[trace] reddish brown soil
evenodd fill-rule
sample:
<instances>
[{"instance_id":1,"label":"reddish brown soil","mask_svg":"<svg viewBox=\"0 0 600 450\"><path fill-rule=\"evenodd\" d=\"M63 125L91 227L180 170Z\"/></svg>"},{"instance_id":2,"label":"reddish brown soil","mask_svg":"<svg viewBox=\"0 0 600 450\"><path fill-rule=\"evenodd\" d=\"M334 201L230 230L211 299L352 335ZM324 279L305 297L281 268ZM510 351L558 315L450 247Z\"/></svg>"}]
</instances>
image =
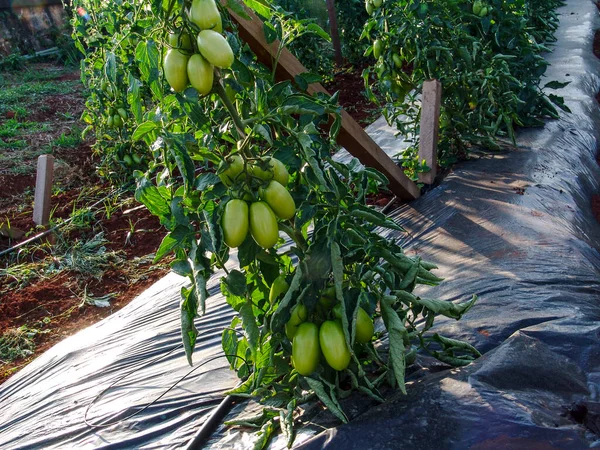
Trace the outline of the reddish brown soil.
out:
<instances>
[{"instance_id":1,"label":"reddish brown soil","mask_svg":"<svg viewBox=\"0 0 600 450\"><path fill-rule=\"evenodd\" d=\"M30 357L7 364L0 363L0 383L60 340L106 317L124 306L168 271L167 265L155 266L149 260L133 263L135 257L145 257L155 253L165 233L158 221L144 208L135 208L139 205L132 200L111 213L109 219L103 204L93 208L94 216L89 225L66 232L58 231L70 243L89 238L102 231L106 240L106 251L117 251L122 263L110 263L100 280L85 274L63 271L47 278L32 279L28 285L19 289L10 285L16 280L10 277L0 277L0 334L8 329L23 326L41 331L35 337L35 353ZM73 210L87 206L105 197L112 189L95 175L95 163L89 142L83 142L77 148L55 147L52 154L63 163L62 173L54 173L61 192L52 196L53 220L69 218ZM29 146L44 145L64 133L68 134L70 127L84 126L77 121L64 119L69 115L76 119L82 114L84 102L80 88L71 94L43 96L38 105L31 106L26 121L50 124L48 132L39 132L27 138ZM32 236L38 233L32 220L32 194L35 184L35 174L15 175L0 169L0 225L8 220L12 228L18 228ZM28 251L25 258L19 258L15 252L0 258L0 269L15 263L38 261L56 257L41 249L34 252ZM81 305L84 292L97 298L109 294L117 294L110 301L110 307L102 308L87 304ZM0 237L0 251L13 246L21 241ZM71 82L79 78L78 71L57 76L56 80ZM9 113L1 121L11 118Z\"/></svg>"},{"instance_id":2,"label":"reddish brown soil","mask_svg":"<svg viewBox=\"0 0 600 450\"><path fill-rule=\"evenodd\" d=\"M364 82L362 75L363 67L354 67L348 66L342 68L335 73L333 82L325 84L325 88L332 94L339 91L339 103L357 122L364 126L368 125L374 121L379 113L379 107L371 102L365 95Z\"/></svg>"}]
</instances>

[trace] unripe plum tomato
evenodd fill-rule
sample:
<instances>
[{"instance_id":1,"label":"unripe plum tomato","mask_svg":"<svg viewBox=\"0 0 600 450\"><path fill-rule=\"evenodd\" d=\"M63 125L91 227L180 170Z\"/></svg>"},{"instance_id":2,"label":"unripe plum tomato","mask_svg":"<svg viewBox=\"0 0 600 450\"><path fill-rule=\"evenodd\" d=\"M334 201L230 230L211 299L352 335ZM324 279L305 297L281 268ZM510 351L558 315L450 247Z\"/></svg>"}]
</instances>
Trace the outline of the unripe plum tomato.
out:
<instances>
[{"instance_id":1,"label":"unripe plum tomato","mask_svg":"<svg viewBox=\"0 0 600 450\"><path fill-rule=\"evenodd\" d=\"M190 57L187 66L187 72L190 83L202 96L207 95L212 90L213 82L213 66L199 54L195 54Z\"/></svg>"},{"instance_id":2,"label":"unripe plum tomato","mask_svg":"<svg viewBox=\"0 0 600 450\"><path fill-rule=\"evenodd\" d=\"M286 335L290 341L293 341L299 325L305 321L308 317L308 311L306 307L302 304L298 304L292 308L290 318L286 324L285 329Z\"/></svg>"},{"instance_id":3,"label":"unripe plum tomato","mask_svg":"<svg viewBox=\"0 0 600 450\"><path fill-rule=\"evenodd\" d=\"M295 203L288 190L278 182L274 180L271 180L266 188L260 190L260 194L263 200L265 200L277 217L283 220L288 220L294 217L296 209Z\"/></svg>"},{"instance_id":4,"label":"unripe plum tomato","mask_svg":"<svg viewBox=\"0 0 600 450\"><path fill-rule=\"evenodd\" d=\"M123 120L122 120L120 115L118 114L114 114L113 117L113 126L116 128L121 128L123 125Z\"/></svg>"},{"instance_id":5,"label":"unripe plum tomato","mask_svg":"<svg viewBox=\"0 0 600 450\"><path fill-rule=\"evenodd\" d=\"M328 364L334 369L340 371L346 369L348 366L351 358L351 354L346 343L341 322L338 320L327 320L321 326L319 332L319 339L321 350Z\"/></svg>"},{"instance_id":6,"label":"unripe plum tomato","mask_svg":"<svg viewBox=\"0 0 600 450\"><path fill-rule=\"evenodd\" d=\"M299 325L299 326L292 344L292 362L294 367L301 375L308 376L317 368L319 361L320 354L319 341L319 330L316 324L309 322L305 322Z\"/></svg>"},{"instance_id":7,"label":"unripe plum tomato","mask_svg":"<svg viewBox=\"0 0 600 450\"><path fill-rule=\"evenodd\" d=\"M370 342L373 336L374 332L374 325L373 321L362 307L359 307L356 320L356 330L355 341L359 343L366 343ZM333 310L335 315L339 319L341 319L342 312L341 309L341 305L337 304Z\"/></svg>"},{"instance_id":8,"label":"unripe plum tomato","mask_svg":"<svg viewBox=\"0 0 600 450\"><path fill-rule=\"evenodd\" d=\"M374 8L373 3L369 0L367 0L365 3L366 13L367 11L368 15L372 15L374 10Z\"/></svg>"},{"instance_id":9,"label":"unripe plum tomato","mask_svg":"<svg viewBox=\"0 0 600 450\"><path fill-rule=\"evenodd\" d=\"M182 92L187 87L188 83L187 66L189 58L187 55L176 49L169 49L165 55L163 63L163 70L168 83L177 92Z\"/></svg>"},{"instance_id":10,"label":"unripe plum tomato","mask_svg":"<svg viewBox=\"0 0 600 450\"><path fill-rule=\"evenodd\" d=\"M240 154L235 154L230 156L221 162L218 168L217 173L221 180L225 185L229 187L233 185L237 177L242 173L244 166L244 162Z\"/></svg>"},{"instance_id":11,"label":"unripe plum tomato","mask_svg":"<svg viewBox=\"0 0 600 450\"><path fill-rule=\"evenodd\" d=\"M259 178L265 181L270 180L274 178L274 173L272 160L271 158L267 158L251 165L249 167L250 174L255 177Z\"/></svg>"},{"instance_id":12,"label":"unripe plum tomato","mask_svg":"<svg viewBox=\"0 0 600 450\"><path fill-rule=\"evenodd\" d=\"M266 202L259 201L251 204L249 213L251 234L257 244L266 249L273 247L278 242L279 234L277 219L272 210Z\"/></svg>"},{"instance_id":13,"label":"unripe plum tomato","mask_svg":"<svg viewBox=\"0 0 600 450\"><path fill-rule=\"evenodd\" d=\"M233 52L228 42L222 35L215 31L211 30L202 30L197 37L198 48L203 57L212 64L222 69L227 69L233 64L234 58Z\"/></svg>"},{"instance_id":14,"label":"unripe plum tomato","mask_svg":"<svg viewBox=\"0 0 600 450\"><path fill-rule=\"evenodd\" d=\"M289 288L289 284L287 283L285 275L282 274L277 277L272 284L270 289L269 296L269 300L270 304L274 303L276 299L285 294Z\"/></svg>"},{"instance_id":15,"label":"unripe plum tomato","mask_svg":"<svg viewBox=\"0 0 600 450\"><path fill-rule=\"evenodd\" d=\"M319 300L320 305L327 310L331 309L336 302L336 297L335 286L330 286L324 290Z\"/></svg>"},{"instance_id":16,"label":"unripe plum tomato","mask_svg":"<svg viewBox=\"0 0 600 450\"><path fill-rule=\"evenodd\" d=\"M169 45L173 48L188 50L192 50L191 36L187 33L172 32L169 34L168 41Z\"/></svg>"},{"instance_id":17,"label":"unripe plum tomato","mask_svg":"<svg viewBox=\"0 0 600 450\"><path fill-rule=\"evenodd\" d=\"M376 39L373 44L373 53L375 58L378 59L381 55L383 51L383 43L381 40L377 39Z\"/></svg>"},{"instance_id":18,"label":"unripe plum tomato","mask_svg":"<svg viewBox=\"0 0 600 450\"><path fill-rule=\"evenodd\" d=\"M271 158L271 165L273 169L273 174L274 174L273 178L283 186L287 186L289 179L289 173L287 169L283 163L279 160L275 158Z\"/></svg>"},{"instance_id":19,"label":"unripe plum tomato","mask_svg":"<svg viewBox=\"0 0 600 450\"><path fill-rule=\"evenodd\" d=\"M194 23L202 30L213 30L220 33L222 32L222 20L216 4L214 0L193 0L190 10L190 20Z\"/></svg>"},{"instance_id":20,"label":"unripe plum tomato","mask_svg":"<svg viewBox=\"0 0 600 450\"><path fill-rule=\"evenodd\" d=\"M125 109L121 107L117 109L117 111L118 115L124 120L128 119L127 118L127 113Z\"/></svg>"},{"instance_id":21,"label":"unripe plum tomato","mask_svg":"<svg viewBox=\"0 0 600 450\"><path fill-rule=\"evenodd\" d=\"M383 0L373 0L373 2L372 2L375 9L377 9L381 7L383 3Z\"/></svg>"},{"instance_id":22,"label":"unripe plum tomato","mask_svg":"<svg viewBox=\"0 0 600 450\"><path fill-rule=\"evenodd\" d=\"M235 248L242 244L247 235L249 226L248 215L248 206L245 201L237 199L232 199L227 202L222 218L221 225L223 230L224 240L227 245L232 248Z\"/></svg>"}]
</instances>

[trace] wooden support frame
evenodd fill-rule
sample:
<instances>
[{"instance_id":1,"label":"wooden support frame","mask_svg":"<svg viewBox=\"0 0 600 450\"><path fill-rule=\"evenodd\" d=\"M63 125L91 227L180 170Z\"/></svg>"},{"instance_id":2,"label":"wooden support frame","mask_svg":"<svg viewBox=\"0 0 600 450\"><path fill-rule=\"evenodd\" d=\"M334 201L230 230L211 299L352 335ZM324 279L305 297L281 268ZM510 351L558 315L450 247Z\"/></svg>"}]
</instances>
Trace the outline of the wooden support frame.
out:
<instances>
[{"instance_id":1,"label":"wooden support frame","mask_svg":"<svg viewBox=\"0 0 600 450\"><path fill-rule=\"evenodd\" d=\"M437 167L438 163L437 154L437 149L441 101L442 90L442 86L439 80L429 80L424 82L422 92L421 120L420 124L419 161L425 160L426 164L432 169L428 172L419 174L419 181L426 184L433 184L437 173Z\"/></svg>"},{"instance_id":2,"label":"wooden support frame","mask_svg":"<svg viewBox=\"0 0 600 450\"><path fill-rule=\"evenodd\" d=\"M398 198L407 201L414 200L420 196L420 188L404 174L403 170L380 148L362 128L346 111L342 110L342 122L337 141L352 155L358 158L362 164L376 169L383 173L390 181L389 188ZM229 10L232 18L238 25L238 31L242 40L246 42L256 55L259 61L271 68L279 49L279 41L275 41L269 44L265 38L262 21L251 10L245 9L251 19L246 19ZM278 80L294 80L295 76L307 72L306 68L284 47L280 54L278 63L275 70L275 75ZM315 83L308 86L307 92L312 95L317 92L329 93L320 83ZM227 4L225 0L221 0L223 5Z\"/></svg>"}]
</instances>

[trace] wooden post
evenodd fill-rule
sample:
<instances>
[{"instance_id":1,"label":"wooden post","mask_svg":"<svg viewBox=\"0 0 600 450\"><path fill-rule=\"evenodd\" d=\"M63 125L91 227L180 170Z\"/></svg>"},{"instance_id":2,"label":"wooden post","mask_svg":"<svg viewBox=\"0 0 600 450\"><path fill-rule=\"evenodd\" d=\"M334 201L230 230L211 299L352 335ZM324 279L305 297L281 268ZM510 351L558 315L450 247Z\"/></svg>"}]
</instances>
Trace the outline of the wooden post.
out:
<instances>
[{"instance_id":1,"label":"wooden post","mask_svg":"<svg viewBox=\"0 0 600 450\"><path fill-rule=\"evenodd\" d=\"M341 44L338 31L336 12L334 0L326 0L326 4L329 18L330 32L334 49L335 59L338 66L343 66L343 60L341 48Z\"/></svg>"},{"instance_id":2,"label":"wooden post","mask_svg":"<svg viewBox=\"0 0 600 450\"><path fill-rule=\"evenodd\" d=\"M384 174L390 182L389 188L400 199L410 201L419 197L421 191L416 184L406 176L402 170L371 138L362 128L347 112L342 110L342 123L337 142L344 147L350 154L358 158L362 164L375 168ZM251 19L245 19L229 10L232 18L238 25L238 30L240 38L249 45L261 63L271 67L279 46L279 41L275 41L270 44L267 43L264 34L262 21L250 10L246 8L247 13ZM293 80L296 75L307 72L307 70L285 47L280 55L279 61L275 70L277 80ZM317 92L329 93L320 83L315 83L308 86L307 92L312 95ZM222 5L226 6L226 0L221 0Z\"/></svg>"},{"instance_id":3,"label":"wooden post","mask_svg":"<svg viewBox=\"0 0 600 450\"><path fill-rule=\"evenodd\" d=\"M420 130L419 153L419 161L425 160L427 165L432 169L428 172L419 174L419 181L426 184L432 184L437 174L437 148L439 125L441 98L442 89L441 84L438 80L428 80L423 83Z\"/></svg>"},{"instance_id":4,"label":"wooden post","mask_svg":"<svg viewBox=\"0 0 600 450\"><path fill-rule=\"evenodd\" d=\"M37 167L36 184L34 202L33 221L38 225L44 226L48 224L50 212L50 204L53 180L54 157L51 155L42 155L38 157Z\"/></svg>"}]
</instances>

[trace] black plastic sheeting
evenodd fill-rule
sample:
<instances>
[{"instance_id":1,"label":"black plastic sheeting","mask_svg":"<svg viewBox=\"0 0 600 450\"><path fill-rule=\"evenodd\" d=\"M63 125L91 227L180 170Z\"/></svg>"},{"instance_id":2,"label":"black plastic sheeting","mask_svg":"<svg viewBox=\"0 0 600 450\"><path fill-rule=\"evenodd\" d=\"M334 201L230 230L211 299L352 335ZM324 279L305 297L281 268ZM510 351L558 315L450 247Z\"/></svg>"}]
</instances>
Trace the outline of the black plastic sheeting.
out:
<instances>
[{"instance_id":1,"label":"black plastic sheeting","mask_svg":"<svg viewBox=\"0 0 600 450\"><path fill-rule=\"evenodd\" d=\"M600 136L600 109L594 98L600 87L600 63L592 54L593 35L600 22L595 4L590 0L570 0L563 9L554 52L549 57L548 80L573 81L561 92L572 111L542 128L518 133L519 149L460 164L435 190L391 213L411 232L404 242L408 254L417 254L438 264L447 282L419 293L451 300L463 300L471 293L479 294L481 300L461 321L439 320L434 330L449 337L465 339L486 354L467 368L449 369L426 358L410 370L407 397L391 391L385 404L375 405L358 395L342 403L352 422L342 426L318 404L309 405L303 416L312 420L299 431L297 445L302 448L378 449L405 448L493 449L500 448L576 449L600 446L598 409L600 388L600 227L592 215L590 197L600 190L600 169L594 160ZM49 448L183 448L237 380L227 367L220 348L220 331L231 320L232 312L218 292L219 273L212 279L207 315L196 322L201 333L194 358L196 364L208 361L147 409L140 411L190 371L180 346L178 300L183 280L172 273L116 314L58 344L0 386L0 449ZM220 426L205 446L212 448L249 448L254 435ZM119 422L104 428L91 427L83 421L87 407L105 389L111 388L89 408L88 420L94 423ZM392 132L378 125L371 130L378 143L390 139ZM233 407L228 419L254 407L244 402ZM282 447L282 440L276 439L270 447Z\"/></svg>"}]
</instances>

